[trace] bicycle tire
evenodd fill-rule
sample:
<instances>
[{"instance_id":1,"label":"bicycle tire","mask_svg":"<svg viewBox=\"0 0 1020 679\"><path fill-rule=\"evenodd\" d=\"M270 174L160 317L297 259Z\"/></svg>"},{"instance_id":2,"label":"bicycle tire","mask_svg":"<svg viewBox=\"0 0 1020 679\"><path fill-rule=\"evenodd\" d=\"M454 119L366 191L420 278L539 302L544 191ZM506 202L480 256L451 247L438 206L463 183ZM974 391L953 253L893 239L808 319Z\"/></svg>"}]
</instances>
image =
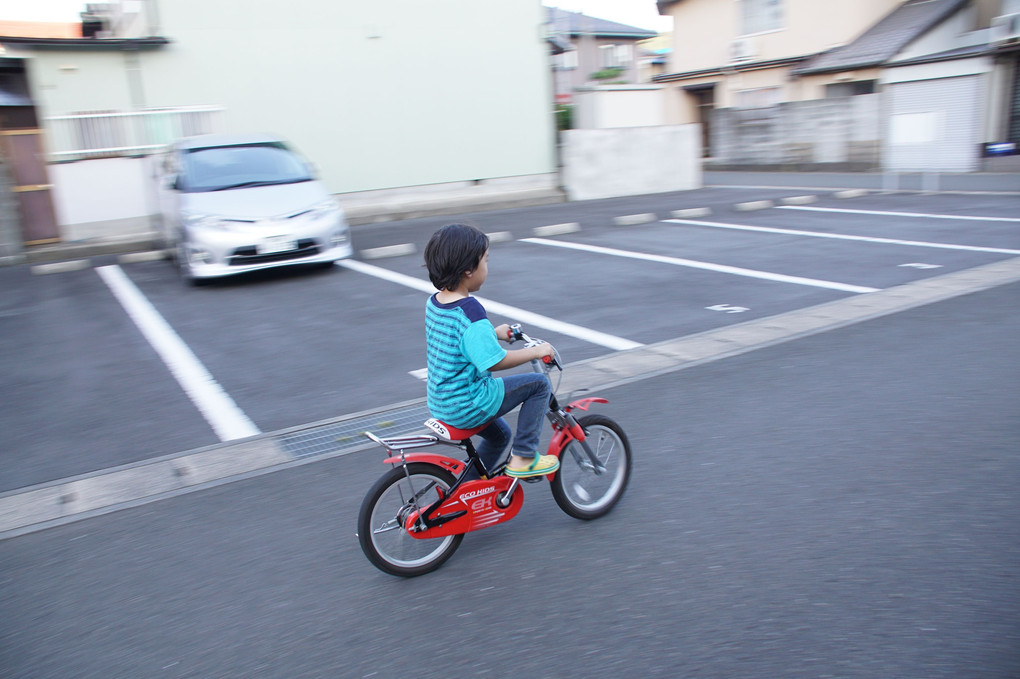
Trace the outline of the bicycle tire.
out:
<instances>
[{"instance_id":1,"label":"bicycle tire","mask_svg":"<svg viewBox=\"0 0 1020 679\"><path fill-rule=\"evenodd\" d=\"M463 534L427 539L413 538L403 526L403 518L414 509L409 503L410 498L432 484L437 484L446 492L456 481L451 473L433 464L418 462L407 464L407 470L402 466L391 469L372 486L362 503L358 521L358 538L363 551L371 563L382 571L396 576L413 577L433 571L451 557L463 539ZM417 506L423 509L439 498L433 487L418 499Z\"/></svg>"},{"instance_id":2,"label":"bicycle tire","mask_svg":"<svg viewBox=\"0 0 1020 679\"><path fill-rule=\"evenodd\" d=\"M632 462L632 454L628 438L621 427L611 418L596 413L577 418L590 445L607 471L597 475L587 462L588 457L578 441L571 441L560 455L560 468L550 484L555 501L564 512L575 518L586 520L599 518L610 512L623 495L629 481Z\"/></svg>"}]
</instances>

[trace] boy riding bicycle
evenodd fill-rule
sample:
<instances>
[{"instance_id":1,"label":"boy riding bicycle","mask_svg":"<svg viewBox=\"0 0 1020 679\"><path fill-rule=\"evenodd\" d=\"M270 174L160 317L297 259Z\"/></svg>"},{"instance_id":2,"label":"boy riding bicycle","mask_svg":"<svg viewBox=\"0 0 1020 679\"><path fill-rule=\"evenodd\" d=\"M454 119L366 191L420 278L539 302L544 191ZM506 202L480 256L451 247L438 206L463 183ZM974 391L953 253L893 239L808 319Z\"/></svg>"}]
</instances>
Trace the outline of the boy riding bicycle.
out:
<instances>
[{"instance_id":1,"label":"boy riding bicycle","mask_svg":"<svg viewBox=\"0 0 1020 679\"><path fill-rule=\"evenodd\" d=\"M539 455L538 448L544 414L548 406L551 389L547 376L539 373L526 373L494 378L490 372L513 368L554 353L549 343L515 350L502 349L498 340L509 341L509 325L503 324L494 329L483 307L471 294L479 290L487 276L489 238L475 227L451 223L435 232L426 246L424 257L430 280L439 291L426 302L427 400L432 416L455 427L469 429L490 423L477 434L483 439L476 451L489 471L499 462L510 438L510 428L502 417L520 404L516 435L513 440L512 454L505 470L508 476L525 477L546 475L559 469L559 460L553 455Z\"/></svg>"}]
</instances>

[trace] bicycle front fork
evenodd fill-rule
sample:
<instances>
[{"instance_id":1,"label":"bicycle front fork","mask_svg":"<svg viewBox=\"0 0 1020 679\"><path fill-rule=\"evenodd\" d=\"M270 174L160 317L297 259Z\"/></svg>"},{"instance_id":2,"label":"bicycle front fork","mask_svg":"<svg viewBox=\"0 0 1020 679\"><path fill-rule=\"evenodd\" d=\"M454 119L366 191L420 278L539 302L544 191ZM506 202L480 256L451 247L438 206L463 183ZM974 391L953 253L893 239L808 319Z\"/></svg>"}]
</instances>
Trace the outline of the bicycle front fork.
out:
<instances>
[{"instance_id":1,"label":"bicycle front fork","mask_svg":"<svg viewBox=\"0 0 1020 679\"><path fill-rule=\"evenodd\" d=\"M552 397L548 417L554 425L572 432L576 432L580 429L579 424L572 414L559 408L554 396ZM579 443L587 458L586 462L579 459L578 463L582 466L588 468L597 475L604 473L606 469L590 446L586 437L575 435L572 440Z\"/></svg>"}]
</instances>

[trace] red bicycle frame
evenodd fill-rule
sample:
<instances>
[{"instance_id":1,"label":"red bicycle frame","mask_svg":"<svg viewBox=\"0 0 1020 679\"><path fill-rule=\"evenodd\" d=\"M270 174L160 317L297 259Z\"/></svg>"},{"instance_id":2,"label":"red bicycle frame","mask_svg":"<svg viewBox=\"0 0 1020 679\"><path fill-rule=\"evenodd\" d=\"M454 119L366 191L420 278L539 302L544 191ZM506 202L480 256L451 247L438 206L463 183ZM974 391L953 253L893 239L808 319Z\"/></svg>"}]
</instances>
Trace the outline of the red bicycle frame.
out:
<instances>
[{"instance_id":1,"label":"red bicycle frame","mask_svg":"<svg viewBox=\"0 0 1020 679\"><path fill-rule=\"evenodd\" d=\"M404 527L413 538L425 539L465 533L499 524L516 516L523 503L523 493L514 491L520 479L500 475L492 478L467 481L455 485L452 493L427 508L409 513L404 520ZM547 454L559 457L571 442L576 441L585 446L585 432L569 412L576 409L587 411L592 403L609 403L605 398L587 397L572 402L561 410L553 399L548 413L554 432L547 449ZM466 471L466 462L436 452L415 452L405 453L401 450L400 455L387 457L384 462L389 464L428 463L446 470L458 478ZM551 482L554 473L546 476Z\"/></svg>"}]
</instances>

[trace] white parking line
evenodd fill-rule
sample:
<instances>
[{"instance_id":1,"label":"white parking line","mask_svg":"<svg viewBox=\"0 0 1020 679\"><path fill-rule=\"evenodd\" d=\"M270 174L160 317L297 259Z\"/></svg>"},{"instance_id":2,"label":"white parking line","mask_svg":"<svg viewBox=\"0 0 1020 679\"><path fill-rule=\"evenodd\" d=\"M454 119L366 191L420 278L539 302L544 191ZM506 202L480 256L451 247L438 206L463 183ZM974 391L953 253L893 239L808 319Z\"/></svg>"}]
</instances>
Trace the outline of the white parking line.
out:
<instances>
[{"instance_id":1,"label":"white parking line","mask_svg":"<svg viewBox=\"0 0 1020 679\"><path fill-rule=\"evenodd\" d=\"M224 391L189 348L117 265L99 266L96 270L142 333L159 355L175 378L211 426L222 442L257 435L261 432Z\"/></svg>"},{"instance_id":2,"label":"white parking line","mask_svg":"<svg viewBox=\"0 0 1020 679\"><path fill-rule=\"evenodd\" d=\"M948 215L942 214L868 210L814 207L786 205L777 207L777 209L814 211L819 212L858 214L885 216L912 217L916 218L998 222L1020 222L1020 218L959 215Z\"/></svg>"},{"instance_id":3,"label":"white parking line","mask_svg":"<svg viewBox=\"0 0 1020 679\"><path fill-rule=\"evenodd\" d=\"M643 344L554 319L485 298L477 297L488 312L498 314L522 323L526 326L541 328L582 340L618 351L639 348ZM427 293L435 293L436 289L430 282L364 263L356 260L347 259L337 262L340 266Z\"/></svg>"},{"instance_id":4,"label":"white parking line","mask_svg":"<svg viewBox=\"0 0 1020 679\"><path fill-rule=\"evenodd\" d=\"M802 236L899 245L955 250L1020 255L1020 250L988 247L906 240L833 233L829 233L756 226L699 221L695 220L668 219L663 221L669 223L687 224L705 227Z\"/></svg>"},{"instance_id":5,"label":"white parking line","mask_svg":"<svg viewBox=\"0 0 1020 679\"><path fill-rule=\"evenodd\" d=\"M754 278L857 293L877 292L878 288L852 285L829 281L780 274L692 260L615 249L597 246L534 238L527 238L520 241L530 243L583 251L699 269Z\"/></svg>"}]
</instances>

